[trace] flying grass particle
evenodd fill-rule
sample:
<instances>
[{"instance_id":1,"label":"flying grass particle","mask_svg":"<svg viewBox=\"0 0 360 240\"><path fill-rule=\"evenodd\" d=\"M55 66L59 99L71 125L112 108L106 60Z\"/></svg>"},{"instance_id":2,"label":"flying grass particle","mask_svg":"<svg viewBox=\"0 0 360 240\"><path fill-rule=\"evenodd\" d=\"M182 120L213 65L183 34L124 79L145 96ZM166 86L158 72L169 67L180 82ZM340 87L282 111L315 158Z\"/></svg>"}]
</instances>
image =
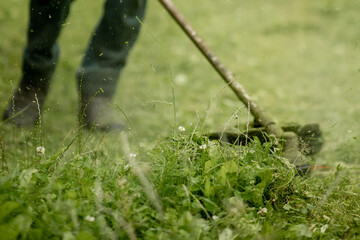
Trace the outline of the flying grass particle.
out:
<instances>
[{"instance_id":1,"label":"flying grass particle","mask_svg":"<svg viewBox=\"0 0 360 240\"><path fill-rule=\"evenodd\" d=\"M327 224L323 225L320 229L320 232L323 233L325 233L329 226L327 225L329 224Z\"/></svg>"},{"instance_id":2,"label":"flying grass particle","mask_svg":"<svg viewBox=\"0 0 360 240\"><path fill-rule=\"evenodd\" d=\"M331 218L326 215L323 215L323 218L328 222L332 221L331 220Z\"/></svg>"},{"instance_id":3,"label":"flying grass particle","mask_svg":"<svg viewBox=\"0 0 360 240\"><path fill-rule=\"evenodd\" d=\"M153 71L156 72L157 72L156 68L151 64L150 66Z\"/></svg>"}]
</instances>

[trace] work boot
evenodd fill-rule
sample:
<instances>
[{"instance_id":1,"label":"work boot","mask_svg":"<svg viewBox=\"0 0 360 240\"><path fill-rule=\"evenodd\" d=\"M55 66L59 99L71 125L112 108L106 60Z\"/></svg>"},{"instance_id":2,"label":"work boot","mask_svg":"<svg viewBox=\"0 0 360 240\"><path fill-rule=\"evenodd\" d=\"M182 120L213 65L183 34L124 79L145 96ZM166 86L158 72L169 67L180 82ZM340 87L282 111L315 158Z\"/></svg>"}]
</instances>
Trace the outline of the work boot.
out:
<instances>
[{"instance_id":1,"label":"work boot","mask_svg":"<svg viewBox=\"0 0 360 240\"><path fill-rule=\"evenodd\" d=\"M40 91L34 89L30 87L21 87L16 91L15 91L6 108L3 115L3 120L7 120L10 121L20 128L22 126L27 127L33 126L39 119L41 109L45 98L45 94Z\"/></svg>"},{"instance_id":2,"label":"work boot","mask_svg":"<svg viewBox=\"0 0 360 240\"><path fill-rule=\"evenodd\" d=\"M58 56L58 50L55 45L51 50L38 49L33 47L40 45L32 42L30 43L31 47L26 47L24 54L22 68L22 77L18 86L14 92L3 115L3 120L8 120L20 127L21 126L29 127L34 125L39 119L41 110L46 96L48 92L50 83L55 69Z\"/></svg>"},{"instance_id":3,"label":"work boot","mask_svg":"<svg viewBox=\"0 0 360 240\"><path fill-rule=\"evenodd\" d=\"M88 97L83 97L79 114L80 121L83 126L89 129L94 128L101 131L119 131L123 130L125 126L121 123L120 119L120 115L116 111L111 105L111 97L96 96L92 98Z\"/></svg>"}]
</instances>

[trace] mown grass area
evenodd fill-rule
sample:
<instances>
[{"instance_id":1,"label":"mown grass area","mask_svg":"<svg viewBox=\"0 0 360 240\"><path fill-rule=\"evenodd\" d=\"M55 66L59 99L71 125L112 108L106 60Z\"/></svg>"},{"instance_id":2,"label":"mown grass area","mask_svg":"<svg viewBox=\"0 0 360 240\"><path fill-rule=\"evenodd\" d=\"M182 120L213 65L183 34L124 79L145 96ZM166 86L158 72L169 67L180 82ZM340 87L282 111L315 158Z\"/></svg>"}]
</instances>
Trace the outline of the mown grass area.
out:
<instances>
[{"instance_id":1,"label":"mown grass area","mask_svg":"<svg viewBox=\"0 0 360 240\"><path fill-rule=\"evenodd\" d=\"M319 122L323 130L325 145L314 161L326 169L316 169L310 178L295 177L294 167L276 153L270 154L273 150L270 145L257 142L245 147L218 144L200 136L210 131L234 130L239 125L244 126L249 118L247 110L230 91L156 1L150 1L140 38L122 75L113 107L119 111L119 117L132 128L126 133L79 132L77 125L77 95L74 74L95 24L101 13L102 2L78 0L73 3L72 10L60 39L62 49L60 62L43 113L41 126L31 129L18 129L11 125L0 123L1 158L0 196L0 239L244 239L358 239L360 232L359 124L360 120L359 90L360 36L358 30L360 3L354 0L286 1L207 1L173 0L178 7L259 104L280 122ZM0 44L0 92L2 99L0 110L4 109L20 76L21 55L23 50L27 20L27 7L22 0L0 1L0 26L3 32ZM37 146L45 146L45 155L36 151ZM178 130L180 125L185 127L185 133ZM124 117L119 108L126 113L129 121Z\"/></svg>"}]
</instances>

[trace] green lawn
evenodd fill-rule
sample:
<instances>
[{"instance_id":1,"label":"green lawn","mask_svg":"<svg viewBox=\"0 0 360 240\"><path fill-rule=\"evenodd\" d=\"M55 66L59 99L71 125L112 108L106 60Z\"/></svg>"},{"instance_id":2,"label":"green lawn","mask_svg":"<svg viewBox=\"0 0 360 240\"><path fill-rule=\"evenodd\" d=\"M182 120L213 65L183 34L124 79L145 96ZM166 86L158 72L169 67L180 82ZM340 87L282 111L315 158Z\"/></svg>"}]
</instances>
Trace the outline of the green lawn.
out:
<instances>
[{"instance_id":1,"label":"green lawn","mask_svg":"<svg viewBox=\"0 0 360 240\"><path fill-rule=\"evenodd\" d=\"M60 39L61 49L60 60L42 116L42 126L34 129L18 129L11 125L0 123L1 159L0 190L0 239L92 239L136 239L283 239L356 239L360 237L360 93L360 44L359 23L360 2L353 0L286 1L282 0L233 1L173 0L178 7L216 54L235 75L257 102L280 122L320 123L325 141L323 149L315 158L317 164L327 168L317 170L307 179L295 178L293 168L276 156L268 155L268 146L261 147L257 142L248 147L219 146L197 137L211 131L233 130L238 124L245 125L249 117L246 109L156 1L150 1L140 37L122 74L113 106L119 110L119 117L132 128L125 134L80 133L77 127L77 98L75 75L92 30L101 14L102 1L76 0L73 5ZM20 77L20 67L28 16L28 1L11 0L0 2L0 28L2 32L0 43L0 112L4 109ZM36 154L36 146L45 146L46 155ZM136 160L128 157L130 152L137 153ZM187 129L183 134L177 130L180 125ZM199 147L206 143L208 148L203 150ZM119 108L127 115L128 121Z\"/></svg>"}]
</instances>

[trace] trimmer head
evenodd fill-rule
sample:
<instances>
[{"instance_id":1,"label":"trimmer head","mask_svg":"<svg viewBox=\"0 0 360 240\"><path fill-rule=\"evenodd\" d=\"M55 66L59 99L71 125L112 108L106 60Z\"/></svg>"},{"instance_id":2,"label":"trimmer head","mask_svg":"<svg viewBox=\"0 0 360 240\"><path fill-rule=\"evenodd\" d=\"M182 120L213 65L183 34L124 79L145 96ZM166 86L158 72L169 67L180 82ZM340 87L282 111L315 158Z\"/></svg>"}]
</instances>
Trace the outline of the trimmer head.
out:
<instances>
[{"instance_id":1,"label":"trimmer head","mask_svg":"<svg viewBox=\"0 0 360 240\"><path fill-rule=\"evenodd\" d=\"M301 153L305 155L313 155L317 153L321 150L323 144L322 133L319 124L315 123L302 125L297 124L289 124L281 126L284 132L291 132L295 133L298 137L298 148ZM207 135L210 140L219 140L223 142L240 145L245 145L252 141L255 137L259 139L261 143L269 141L269 137L264 127L259 127L255 126L247 131L245 130L239 133L229 132L217 132L211 133Z\"/></svg>"},{"instance_id":2,"label":"trimmer head","mask_svg":"<svg viewBox=\"0 0 360 240\"><path fill-rule=\"evenodd\" d=\"M295 134L297 137L294 142L295 146L300 153L305 156L310 156L315 154L319 152L323 146L323 142L322 133L319 124L315 123L302 125L298 124L289 124L281 126L281 127L284 132L284 140L288 142L287 136ZM246 145L251 142L254 138L260 139L261 144L270 140L269 136L265 128L257 125L258 124L254 123L252 128L245 130L238 132L240 133L228 132L216 132L208 134L207 137L211 140L218 140L222 142L239 145ZM293 163L296 167L300 176L310 173L311 167L309 162L302 162L300 158L296 161L297 157L286 157L289 159L295 159ZM289 155L293 154L288 152Z\"/></svg>"}]
</instances>

